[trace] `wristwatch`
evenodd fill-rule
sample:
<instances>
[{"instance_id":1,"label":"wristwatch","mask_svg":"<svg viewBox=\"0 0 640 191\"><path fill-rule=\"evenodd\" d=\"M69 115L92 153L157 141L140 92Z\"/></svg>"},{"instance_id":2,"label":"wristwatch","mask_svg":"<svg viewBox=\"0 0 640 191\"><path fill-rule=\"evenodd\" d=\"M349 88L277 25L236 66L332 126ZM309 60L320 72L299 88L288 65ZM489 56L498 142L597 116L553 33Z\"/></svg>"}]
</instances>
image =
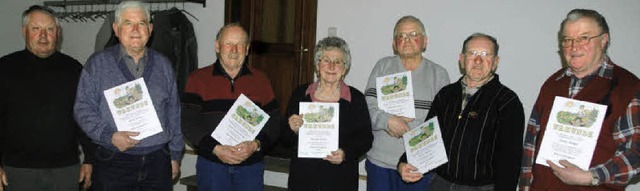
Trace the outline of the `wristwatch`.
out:
<instances>
[{"instance_id":1,"label":"wristwatch","mask_svg":"<svg viewBox=\"0 0 640 191\"><path fill-rule=\"evenodd\" d=\"M256 139L256 140L253 141L256 142L257 146L257 147L256 151L260 151L261 149L261 142L260 141Z\"/></svg>"},{"instance_id":2,"label":"wristwatch","mask_svg":"<svg viewBox=\"0 0 640 191\"><path fill-rule=\"evenodd\" d=\"M592 176L592 177L591 181L590 186L595 186L599 185L599 180L598 176L596 172L591 172Z\"/></svg>"}]
</instances>

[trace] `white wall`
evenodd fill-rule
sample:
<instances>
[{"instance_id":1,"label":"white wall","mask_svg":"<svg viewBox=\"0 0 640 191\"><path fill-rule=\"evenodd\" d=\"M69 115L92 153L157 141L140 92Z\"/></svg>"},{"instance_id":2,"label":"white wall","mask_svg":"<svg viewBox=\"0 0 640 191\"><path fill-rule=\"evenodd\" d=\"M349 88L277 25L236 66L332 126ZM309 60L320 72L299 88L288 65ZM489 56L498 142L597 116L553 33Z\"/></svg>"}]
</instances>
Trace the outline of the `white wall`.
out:
<instances>
[{"instance_id":1,"label":"white wall","mask_svg":"<svg viewBox=\"0 0 640 191\"><path fill-rule=\"evenodd\" d=\"M347 83L363 91L370 72L378 59L393 54L391 47L393 28L397 19L405 15L413 15L421 19L426 26L429 34L429 42L425 56L448 70L452 82L457 80L461 76L458 69L458 55L461 50L463 39L475 32L481 32L496 36L500 45L500 64L497 71L503 83L515 91L523 102L527 119L540 87L546 78L561 67L556 37L562 19L572 8L584 8L595 9L605 16L611 29L611 45L609 53L613 61L636 74L640 74L640 66L636 62L640 57L637 52L640 48L640 21L640 1L634 0L605 1L595 0L576 0L554 1L549 0L525 1L492 0L480 1L460 1L438 0L419 1L413 0L320 0L318 7L317 30L317 40L327 36L329 27L337 27L337 35L345 39L350 45L352 57L352 68L346 79ZM632 185L626 190L640 190L640 185Z\"/></svg>"},{"instance_id":2,"label":"white wall","mask_svg":"<svg viewBox=\"0 0 640 191\"><path fill-rule=\"evenodd\" d=\"M580 7L594 9L604 15L610 25L612 42L609 52L614 62L637 74L640 74L640 66L635 61L639 60L640 56L637 52L640 48L640 24L637 20L640 16L640 1L630 0L615 1L583 0L553 1L549 0L535 1L511 1L499 0L477 1L457 1L435 0L426 1L404 0L387 1L383 0L320 0L318 7L317 39L325 37L329 27L336 27L339 35L350 44L353 65L350 73L346 80L351 85L363 90L368 76L376 61L386 55L392 55L391 43L394 24L403 15L414 15L424 22L430 35L429 42L425 56L448 70L453 82L460 77L457 63L458 55L461 50L463 39L475 32L483 32L497 37L500 45L500 54L501 60L498 70L502 82L517 92L525 106L525 113L529 113L543 81L552 73L561 67L556 40L556 36L561 21L569 10Z\"/></svg>"},{"instance_id":3,"label":"white wall","mask_svg":"<svg viewBox=\"0 0 640 191\"><path fill-rule=\"evenodd\" d=\"M21 13L25 10L30 6L34 4L38 4L42 2L42 0L11 0L11 3L4 1L1 3L0 10L0 23L3 27L0 30L0 55L4 55L20 50L24 49L24 39L21 34Z\"/></svg>"},{"instance_id":4,"label":"white wall","mask_svg":"<svg viewBox=\"0 0 640 191\"><path fill-rule=\"evenodd\" d=\"M518 93L525 107L525 113L529 113L543 81L554 71L560 68L556 37L561 20L569 10L580 7L595 9L605 16L610 25L612 42L609 53L615 62L636 74L640 74L640 65L634 62L640 59L640 21L640 1L632 0L603 1L599 0L572 0L554 1L548 0L526 1L491 0L482 1L412 0L318 0L317 39L325 38L329 27L336 27L338 36L342 37L351 45L353 66L349 75L346 79L347 83L361 90L365 87L367 78L375 62L382 57L391 54L392 30L396 20L402 16L410 14L420 18L425 24L430 34L426 57L446 68L449 72L452 81L460 77L457 66L457 56L461 49L461 42L473 32L484 32L497 37L501 47L501 63L498 70L502 82ZM223 24L224 0L207 0L207 8L194 4L187 4L185 9L196 16L200 21L192 20L198 41L199 67L211 64L215 59L213 44L215 33ZM43 0L5 0L0 7L1 39L0 56L24 48L24 41L20 35L20 13L32 4L41 4ZM95 36L102 22L73 23L63 22L65 40L61 51L84 62L93 51ZM188 156L183 163L183 176L194 174L195 159ZM640 186L634 185L627 190L640 190ZM175 190L185 189L180 187Z\"/></svg>"}]
</instances>

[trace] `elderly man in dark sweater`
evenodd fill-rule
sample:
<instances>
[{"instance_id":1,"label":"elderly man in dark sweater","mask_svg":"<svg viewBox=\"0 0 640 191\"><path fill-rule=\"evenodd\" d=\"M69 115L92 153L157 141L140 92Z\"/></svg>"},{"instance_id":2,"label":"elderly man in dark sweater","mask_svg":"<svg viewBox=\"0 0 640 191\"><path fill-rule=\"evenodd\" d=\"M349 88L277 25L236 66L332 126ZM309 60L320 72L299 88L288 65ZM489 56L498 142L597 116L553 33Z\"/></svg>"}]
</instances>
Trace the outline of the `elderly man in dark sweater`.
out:
<instances>
[{"instance_id":1,"label":"elderly man in dark sweater","mask_svg":"<svg viewBox=\"0 0 640 191\"><path fill-rule=\"evenodd\" d=\"M90 184L92 169L90 162L94 145L80 129L73 118L73 107L78 80L83 65L76 60L55 50L58 35L60 34L60 26L52 11L40 6L32 6L23 13L22 33L25 39L26 49L12 53L0 58L0 89L4 90L0 95L0 152L2 164L0 168L0 191L3 191L3 184L7 190L58 190L75 191L79 190L78 180L84 181L83 187L87 188ZM85 153L85 164L79 165L79 142Z\"/></svg>"},{"instance_id":2,"label":"elderly man in dark sweater","mask_svg":"<svg viewBox=\"0 0 640 191\"><path fill-rule=\"evenodd\" d=\"M499 60L498 54L499 46L495 37L480 33L475 33L465 40L459 58L460 67L466 72L457 82L446 86L439 91L435 98L427 119L437 116L440 124L448 162L434 170L436 175L431 182L429 190L446 191L469 190L515 190L517 185L522 150L521 146L524 128L524 116L523 107L517 95L507 87L500 83L499 78L495 73ZM398 164L398 170L404 181L413 182L422 178L422 174L414 173L417 169L411 165L406 163L406 153Z\"/></svg>"}]
</instances>

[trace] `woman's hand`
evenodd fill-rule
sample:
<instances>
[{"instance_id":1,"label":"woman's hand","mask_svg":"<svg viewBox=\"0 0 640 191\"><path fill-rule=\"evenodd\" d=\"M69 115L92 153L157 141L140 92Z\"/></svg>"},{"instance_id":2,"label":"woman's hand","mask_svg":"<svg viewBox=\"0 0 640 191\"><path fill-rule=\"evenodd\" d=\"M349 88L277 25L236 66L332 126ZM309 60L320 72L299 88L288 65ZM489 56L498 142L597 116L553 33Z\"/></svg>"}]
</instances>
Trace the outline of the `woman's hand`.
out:
<instances>
[{"instance_id":1,"label":"woman's hand","mask_svg":"<svg viewBox=\"0 0 640 191\"><path fill-rule=\"evenodd\" d=\"M345 153L344 152L342 149L337 149L339 150L333 151L332 150L331 155L327 155L323 160L326 160L333 164L341 164L344 160Z\"/></svg>"},{"instance_id":2,"label":"woman's hand","mask_svg":"<svg viewBox=\"0 0 640 191\"><path fill-rule=\"evenodd\" d=\"M288 120L288 123L291 129L294 133L298 134L299 129L303 124L304 123L303 118L302 120L303 115L298 115L294 114L290 116Z\"/></svg>"}]
</instances>

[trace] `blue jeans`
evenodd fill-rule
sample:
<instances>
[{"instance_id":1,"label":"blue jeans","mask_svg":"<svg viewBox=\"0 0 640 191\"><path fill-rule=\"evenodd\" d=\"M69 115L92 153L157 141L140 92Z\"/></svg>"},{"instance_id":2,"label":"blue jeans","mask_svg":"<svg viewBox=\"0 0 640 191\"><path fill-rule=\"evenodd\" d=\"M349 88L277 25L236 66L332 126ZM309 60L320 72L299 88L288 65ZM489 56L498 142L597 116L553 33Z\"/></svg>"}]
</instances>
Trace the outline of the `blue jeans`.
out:
<instances>
[{"instance_id":1,"label":"blue jeans","mask_svg":"<svg viewBox=\"0 0 640 191\"><path fill-rule=\"evenodd\" d=\"M365 163L365 168L367 172L367 191L427 191L429 187L429 183L433 175L430 173L425 174L422 179L417 182L413 183L408 183L404 182L397 171L398 170L380 167L374 164L367 160Z\"/></svg>"},{"instance_id":2,"label":"blue jeans","mask_svg":"<svg viewBox=\"0 0 640 191\"><path fill-rule=\"evenodd\" d=\"M196 165L196 170L198 189L201 191L262 191L264 186L264 164L262 161L257 163L245 166L235 166L213 162L201 157L198 157Z\"/></svg>"},{"instance_id":3,"label":"blue jeans","mask_svg":"<svg viewBox=\"0 0 640 191\"><path fill-rule=\"evenodd\" d=\"M96 149L96 160L93 169L93 187L95 191L114 191L118 190L125 191L172 191L171 166L171 161L169 152L165 148L143 155L132 155L110 150L100 147Z\"/></svg>"}]
</instances>

